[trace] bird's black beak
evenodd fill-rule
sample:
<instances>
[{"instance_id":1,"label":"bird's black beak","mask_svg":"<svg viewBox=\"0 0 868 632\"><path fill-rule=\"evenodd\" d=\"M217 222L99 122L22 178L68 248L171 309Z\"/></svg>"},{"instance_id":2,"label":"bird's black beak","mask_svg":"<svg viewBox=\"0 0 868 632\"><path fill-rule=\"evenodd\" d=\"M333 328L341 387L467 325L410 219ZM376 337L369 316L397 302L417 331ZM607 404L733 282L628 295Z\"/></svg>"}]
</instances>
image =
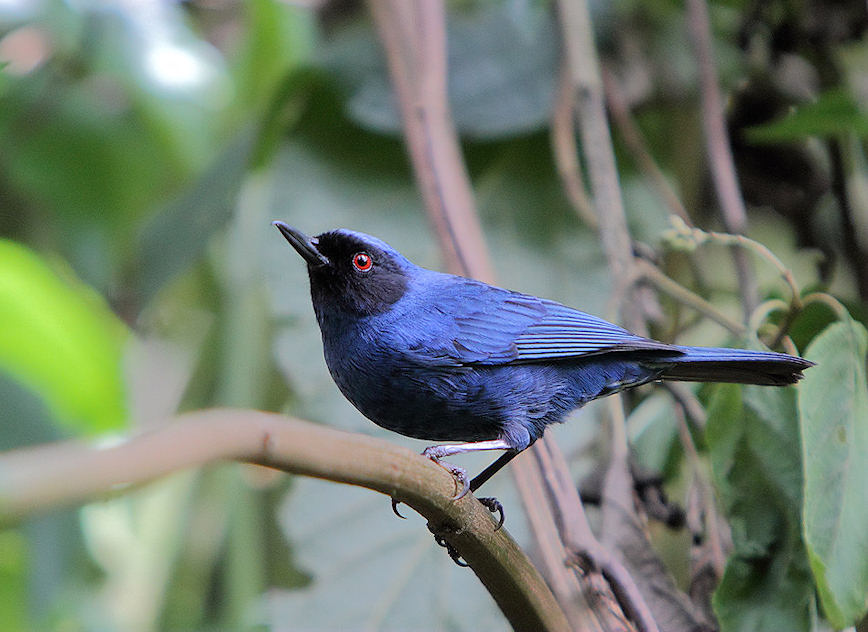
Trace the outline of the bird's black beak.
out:
<instances>
[{"instance_id":1,"label":"bird's black beak","mask_svg":"<svg viewBox=\"0 0 868 632\"><path fill-rule=\"evenodd\" d=\"M289 226L283 222L279 221L273 221L272 223L282 234L285 238L312 268L330 264L329 259L319 252L316 246L317 242L316 238L309 237L300 231Z\"/></svg>"}]
</instances>

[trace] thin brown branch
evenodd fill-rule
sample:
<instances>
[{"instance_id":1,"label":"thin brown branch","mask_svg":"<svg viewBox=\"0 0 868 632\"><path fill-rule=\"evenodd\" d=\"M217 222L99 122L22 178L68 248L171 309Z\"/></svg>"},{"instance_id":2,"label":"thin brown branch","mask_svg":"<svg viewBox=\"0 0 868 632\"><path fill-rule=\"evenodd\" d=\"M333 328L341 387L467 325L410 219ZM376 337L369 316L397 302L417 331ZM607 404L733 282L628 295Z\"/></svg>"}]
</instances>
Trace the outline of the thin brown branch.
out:
<instances>
[{"instance_id":1,"label":"thin brown branch","mask_svg":"<svg viewBox=\"0 0 868 632\"><path fill-rule=\"evenodd\" d=\"M637 280L643 280L649 282L658 290L666 294L677 301L692 308L706 317L716 322L737 336L744 336L747 332L745 325L729 317L699 295L694 293L666 275L656 266L645 260L636 260L636 267Z\"/></svg>"},{"instance_id":2,"label":"thin brown branch","mask_svg":"<svg viewBox=\"0 0 868 632\"><path fill-rule=\"evenodd\" d=\"M602 246L616 287L630 277L633 260L631 243L619 183L612 142L606 115L602 81L587 4L584 0L563 0L558 3L563 39L574 99L580 136L590 181L595 211L599 223ZM630 299L631 291L621 305L622 318L629 329L641 334L645 332L645 325L636 303Z\"/></svg>"},{"instance_id":3,"label":"thin brown branch","mask_svg":"<svg viewBox=\"0 0 868 632\"><path fill-rule=\"evenodd\" d=\"M573 110L574 100L573 86L568 64L562 63L551 123L550 140L557 171L568 199L581 221L591 228L598 229L598 221L584 184L575 135L574 114Z\"/></svg>"},{"instance_id":4,"label":"thin brown branch","mask_svg":"<svg viewBox=\"0 0 868 632\"><path fill-rule=\"evenodd\" d=\"M726 560L726 556L719 529L719 519L717 509L715 504L713 488L702 467L699 455L690 432L680 401L675 400L675 409L680 440L693 473L694 478L698 484L705 526L705 534L711 553L711 562L718 580L723 576Z\"/></svg>"},{"instance_id":5,"label":"thin brown branch","mask_svg":"<svg viewBox=\"0 0 868 632\"><path fill-rule=\"evenodd\" d=\"M607 101L612 119L618 130L621 138L630 151L636 163L640 169L649 179L672 214L679 215L688 225L691 221L688 213L669 181L658 166L646 144L644 139L630 112L626 99L616 78L603 66L602 71L603 84Z\"/></svg>"},{"instance_id":6,"label":"thin brown branch","mask_svg":"<svg viewBox=\"0 0 868 632\"><path fill-rule=\"evenodd\" d=\"M407 449L383 441L269 413L247 410L216 409L183 415L153 431L105 448L79 443L65 443L26 449L0 455L0 525L18 521L38 512L91 499L183 469L226 460L240 460L276 468L282 471L365 487L396 498L420 513L433 525L462 525L458 529L445 535L485 585L516 630L571 630L560 606L530 561L503 529L498 530L488 511L470 495L454 502L455 481L443 468Z\"/></svg>"},{"instance_id":7,"label":"thin brown branch","mask_svg":"<svg viewBox=\"0 0 868 632\"><path fill-rule=\"evenodd\" d=\"M531 529L539 546L538 551L542 572L553 592L562 606L569 621L578 630L598 631L609 630L602 622L610 620L610 613L598 607L599 603L586 599L587 590L582 588L589 585L566 566L568 553L558 535L558 530L553 513L545 505L542 510L533 510L528 507L527 516ZM535 467L534 456L543 450L542 446L535 446L533 451L527 451L519 455L512 464L516 471L515 481L522 498L535 498L544 503L546 497L543 476L539 467Z\"/></svg>"},{"instance_id":8,"label":"thin brown branch","mask_svg":"<svg viewBox=\"0 0 868 632\"><path fill-rule=\"evenodd\" d=\"M720 206L724 225L729 233L744 234L747 229L747 214L739 186L729 140L724 119L724 110L714 58L713 43L707 0L688 0L687 5L688 26L698 61L701 89L701 110L710 170ZM756 306L758 294L755 277L744 251L733 248L733 258L739 280L745 323Z\"/></svg>"},{"instance_id":9,"label":"thin brown branch","mask_svg":"<svg viewBox=\"0 0 868 632\"><path fill-rule=\"evenodd\" d=\"M599 580L606 582L611 586L618 601L618 605L641 632L655 632L658 627L646 602L629 572L593 534L576 487L568 475L569 471L566 461L549 434L542 439L544 449L536 452L537 458L549 462L540 468L544 472L554 474L546 479L548 490L557 500L552 504L561 510L560 521L565 544L573 560L580 559L591 563L585 568L586 572L600 574ZM613 616L620 614L609 609Z\"/></svg>"},{"instance_id":10,"label":"thin brown branch","mask_svg":"<svg viewBox=\"0 0 868 632\"><path fill-rule=\"evenodd\" d=\"M406 140L417 179L423 192L429 217L436 228L450 270L489 282L495 281L473 201L469 178L460 152L457 134L449 115L445 79L446 50L443 2L436 0L425 2L406 2L402 0L370 0L371 9L385 48L391 74L403 120ZM541 551L546 554L546 574L573 626L597 630L596 619L575 606L581 599L581 581L565 564L565 553L545 495L533 493L541 475L534 460L520 454L510 465ZM419 60L415 55L415 50L425 50L425 59ZM414 33L413 37L402 41L399 33ZM531 451L542 449L532 445Z\"/></svg>"},{"instance_id":11,"label":"thin brown branch","mask_svg":"<svg viewBox=\"0 0 868 632\"><path fill-rule=\"evenodd\" d=\"M493 274L485 249L477 247L484 243L482 231L475 209L472 190L451 116L447 96L445 9L442 1L408 2L404 0L370 0L369 5L383 45L403 122L405 138L417 181L450 271L483 279L491 279Z\"/></svg>"}]
</instances>

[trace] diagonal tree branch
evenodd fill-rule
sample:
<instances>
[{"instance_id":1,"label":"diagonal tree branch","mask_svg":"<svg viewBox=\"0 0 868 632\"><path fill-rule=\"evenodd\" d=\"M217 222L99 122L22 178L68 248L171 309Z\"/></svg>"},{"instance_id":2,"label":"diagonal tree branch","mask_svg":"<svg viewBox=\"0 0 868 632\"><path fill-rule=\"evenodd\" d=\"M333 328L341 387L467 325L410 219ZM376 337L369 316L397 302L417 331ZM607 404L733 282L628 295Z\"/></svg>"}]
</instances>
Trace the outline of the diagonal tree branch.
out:
<instances>
[{"instance_id":1,"label":"diagonal tree branch","mask_svg":"<svg viewBox=\"0 0 868 632\"><path fill-rule=\"evenodd\" d=\"M456 548L484 584L516 630L571 630L560 606L529 559L503 529L498 530L488 511L470 495L454 502L455 485L451 476L431 461L407 449L374 438L353 434L271 413L234 409L217 409L187 414L166 422L159 429L105 448L82 443L61 443L0 454L0 525L14 523L42 511L118 492L179 470L227 460L240 460L276 468L282 471L365 487L399 499L424 516L430 524L445 530L444 537ZM449 525L462 527L450 532Z\"/></svg>"}]
</instances>

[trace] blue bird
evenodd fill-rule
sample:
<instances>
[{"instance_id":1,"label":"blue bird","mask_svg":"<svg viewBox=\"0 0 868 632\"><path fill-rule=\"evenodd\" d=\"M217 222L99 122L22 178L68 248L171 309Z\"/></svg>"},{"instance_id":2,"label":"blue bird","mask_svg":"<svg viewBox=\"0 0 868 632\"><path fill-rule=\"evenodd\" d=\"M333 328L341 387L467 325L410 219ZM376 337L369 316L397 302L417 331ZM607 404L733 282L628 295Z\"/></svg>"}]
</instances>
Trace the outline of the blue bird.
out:
<instances>
[{"instance_id":1,"label":"blue bird","mask_svg":"<svg viewBox=\"0 0 868 632\"><path fill-rule=\"evenodd\" d=\"M422 452L457 476L462 488L456 498L476 489L509 460L541 437L548 424L562 422L568 413L597 398L646 383L661 380L738 383L780 386L795 383L812 363L801 358L775 352L671 345L639 336L599 318L558 303L416 266L380 239L342 228L311 237L277 220L276 227L307 263L313 306L322 336L324 355L330 374L345 397L365 416L383 428L414 438L451 443L432 446ZM505 450L504 454L470 483L463 469L440 461L446 456L477 450Z\"/></svg>"}]
</instances>

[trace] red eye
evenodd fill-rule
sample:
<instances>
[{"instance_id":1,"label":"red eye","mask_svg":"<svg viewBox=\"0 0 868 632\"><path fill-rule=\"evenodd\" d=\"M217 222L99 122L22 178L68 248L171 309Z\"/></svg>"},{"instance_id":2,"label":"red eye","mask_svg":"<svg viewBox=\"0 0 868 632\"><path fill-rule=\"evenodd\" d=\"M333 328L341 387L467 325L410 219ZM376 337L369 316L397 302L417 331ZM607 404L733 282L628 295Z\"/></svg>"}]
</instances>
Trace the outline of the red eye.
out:
<instances>
[{"instance_id":1,"label":"red eye","mask_svg":"<svg viewBox=\"0 0 868 632\"><path fill-rule=\"evenodd\" d=\"M360 252L355 254L352 259L353 265L359 272L367 272L373 267L373 260L369 254L364 252Z\"/></svg>"}]
</instances>

